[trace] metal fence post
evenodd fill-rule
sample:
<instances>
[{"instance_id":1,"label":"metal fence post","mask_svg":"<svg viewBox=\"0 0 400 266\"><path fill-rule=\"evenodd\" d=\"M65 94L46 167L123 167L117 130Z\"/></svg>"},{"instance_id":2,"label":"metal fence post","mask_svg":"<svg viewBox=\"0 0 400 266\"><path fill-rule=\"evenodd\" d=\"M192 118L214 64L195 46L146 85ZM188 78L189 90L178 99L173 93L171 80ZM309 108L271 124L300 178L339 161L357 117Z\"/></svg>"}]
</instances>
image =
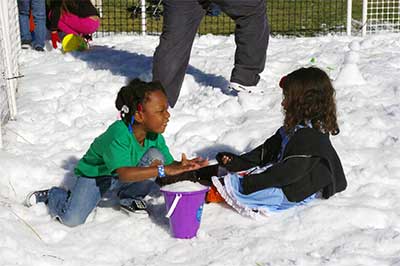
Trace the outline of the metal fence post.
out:
<instances>
[{"instance_id":1,"label":"metal fence post","mask_svg":"<svg viewBox=\"0 0 400 266\"><path fill-rule=\"evenodd\" d=\"M346 30L347 36L351 36L351 31L352 27L351 22L352 24L352 0L347 0L347 21Z\"/></svg>"},{"instance_id":2,"label":"metal fence post","mask_svg":"<svg viewBox=\"0 0 400 266\"><path fill-rule=\"evenodd\" d=\"M367 20L368 4L368 0L363 0L362 11L362 36L364 36L366 35L367 25Z\"/></svg>"},{"instance_id":3,"label":"metal fence post","mask_svg":"<svg viewBox=\"0 0 400 266\"><path fill-rule=\"evenodd\" d=\"M145 0L141 0L141 23L142 35L146 35L146 2Z\"/></svg>"}]
</instances>

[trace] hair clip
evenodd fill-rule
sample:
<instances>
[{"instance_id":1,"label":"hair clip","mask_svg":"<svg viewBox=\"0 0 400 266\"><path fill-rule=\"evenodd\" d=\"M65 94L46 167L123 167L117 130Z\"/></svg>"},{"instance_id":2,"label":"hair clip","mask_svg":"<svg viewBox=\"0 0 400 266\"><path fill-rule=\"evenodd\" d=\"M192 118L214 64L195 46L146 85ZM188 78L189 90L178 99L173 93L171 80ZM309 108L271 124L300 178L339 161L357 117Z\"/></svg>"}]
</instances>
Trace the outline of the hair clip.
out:
<instances>
[{"instance_id":1,"label":"hair clip","mask_svg":"<svg viewBox=\"0 0 400 266\"><path fill-rule=\"evenodd\" d=\"M135 120L134 115L132 115L131 120L131 122L128 127L130 133L133 133L133 125Z\"/></svg>"},{"instance_id":2,"label":"hair clip","mask_svg":"<svg viewBox=\"0 0 400 266\"><path fill-rule=\"evenodd\" d=\"M280 79L279 86L283 89L285 85L287 78L286 74L285 76L284 76Z\"/></svg>"},{"instance_id":3,"label":"hair clip","mask_svg":"<svg viewBox=\"0 0 400 266\"><path fill-rule=\"evenodd\" d=\"M129 107L127 105L123 105L121 109L122 112L126 114L129 113Z\"/></svg>"}]
</instances>

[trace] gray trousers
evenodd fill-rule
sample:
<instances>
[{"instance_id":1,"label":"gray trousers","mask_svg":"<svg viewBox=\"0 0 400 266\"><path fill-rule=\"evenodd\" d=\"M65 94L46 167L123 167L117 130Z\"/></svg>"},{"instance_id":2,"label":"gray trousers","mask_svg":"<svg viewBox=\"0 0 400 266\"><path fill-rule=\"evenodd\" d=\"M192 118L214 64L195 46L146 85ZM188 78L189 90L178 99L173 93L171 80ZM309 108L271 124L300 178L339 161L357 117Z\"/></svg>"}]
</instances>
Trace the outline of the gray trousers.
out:
<instances>
[{"instance_id":1,"label":"gray trousers","mask_svg":"<svg viewBox=\"0 0 400 266\"><path fill-rule=\"evenodd\" d=\"M153 63L153 80L159 80L166 90L170 106L173 107L177 101L189 60L192 46L197 30L202 19L206 12L200 2L206 2L201 0L163 0L164 10L163 32L160 37L160 42L154 54ZM264 69L269 37L269 27L266 12L266 0L210 0L219 5L222 11L235 21L236 26L235 31L235 39L236 47L234 68L233 68L230 81L234 82L247 86L256 86L260 78L259 75Z\"/></svg>"}]
</instances>

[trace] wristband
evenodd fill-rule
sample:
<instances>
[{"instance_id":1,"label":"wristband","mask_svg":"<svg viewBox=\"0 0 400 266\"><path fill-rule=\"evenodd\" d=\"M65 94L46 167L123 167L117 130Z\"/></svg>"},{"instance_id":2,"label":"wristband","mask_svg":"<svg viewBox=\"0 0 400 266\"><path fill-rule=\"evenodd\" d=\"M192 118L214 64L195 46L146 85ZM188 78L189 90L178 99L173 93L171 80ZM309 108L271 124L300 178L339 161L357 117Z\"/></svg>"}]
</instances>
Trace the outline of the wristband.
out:
<instances>
[{"instance_id":1,"label":"wristband","mask_svg":"<svg viewBox=\"0 0 400 266\"><path fill-rule=\"evenodd\" d=\"M159 165L157 166L158 172L158 177L162 178L166 176L165 173L164 165Z\"/></svg>"}]
</instances>

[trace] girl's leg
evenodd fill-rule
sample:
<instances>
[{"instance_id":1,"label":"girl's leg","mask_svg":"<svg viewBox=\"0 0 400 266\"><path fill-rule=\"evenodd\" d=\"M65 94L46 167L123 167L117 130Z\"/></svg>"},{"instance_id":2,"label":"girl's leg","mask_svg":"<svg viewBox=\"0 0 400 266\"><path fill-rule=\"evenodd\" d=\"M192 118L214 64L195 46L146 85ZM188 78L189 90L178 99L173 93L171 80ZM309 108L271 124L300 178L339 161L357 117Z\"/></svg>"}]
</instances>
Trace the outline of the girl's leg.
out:
<instances>
[{"instance_id":1,"label":"girl's leg","mask_svg":"<svg viewBox=\"0 0 400 266\"><path fill-rule=\"evenodd\" d=\"M100 191L96 184L96 180L93 178L78 177L76 184L70 192L68 192L61 188L55 187L49 190L48 201L48 206L51 216L56 217L64 224L71 227L83 224L88 216L97 205L101 198Z\"/></svg>"},{"instance_id":2,"label":"girl's leg","mask_svg":"<svg viewBox=\"0 0 400 266\"><path fill-rule=\"evenodd\" d=\"M97 30L100 25L100 20L89 17L81 18L73 14L69 13L64 13L60 18L58 25L59 29L67 34L73 34L77 35L82 34L91 34L93 33Z\"/></svg>"},{"instance_id":3,"label":"girl's leg","mask_svg":"<svg viewBox=\"0 0 400 266\"><path fill-rule=\"evenodd\" d=\"M155 184L154 179L155 181L156 177L150 179L138 182L126 183L119 182L117 186L117 193L120 199L120 205L131 205L133 199L142 199L154 188ZM158 149L154 148L150 148L143 156L140 161L138 165L139 166L143 167L151 165L156 159L162 164L164 161L164 157Z\"/></svg>"},{"instance_id":4,"label":"girl's leg","mask_svg":"<svg viewBox=\"0 0 400 266\"><path fill-rule=\"evenodd\" d=\"M68 16L67 16L64 14L63 16L62 14L59 20L58 25L59 30L60 30L66 34L70 34L79 35L69 24Z\"/></svg>"}]
</instances>

